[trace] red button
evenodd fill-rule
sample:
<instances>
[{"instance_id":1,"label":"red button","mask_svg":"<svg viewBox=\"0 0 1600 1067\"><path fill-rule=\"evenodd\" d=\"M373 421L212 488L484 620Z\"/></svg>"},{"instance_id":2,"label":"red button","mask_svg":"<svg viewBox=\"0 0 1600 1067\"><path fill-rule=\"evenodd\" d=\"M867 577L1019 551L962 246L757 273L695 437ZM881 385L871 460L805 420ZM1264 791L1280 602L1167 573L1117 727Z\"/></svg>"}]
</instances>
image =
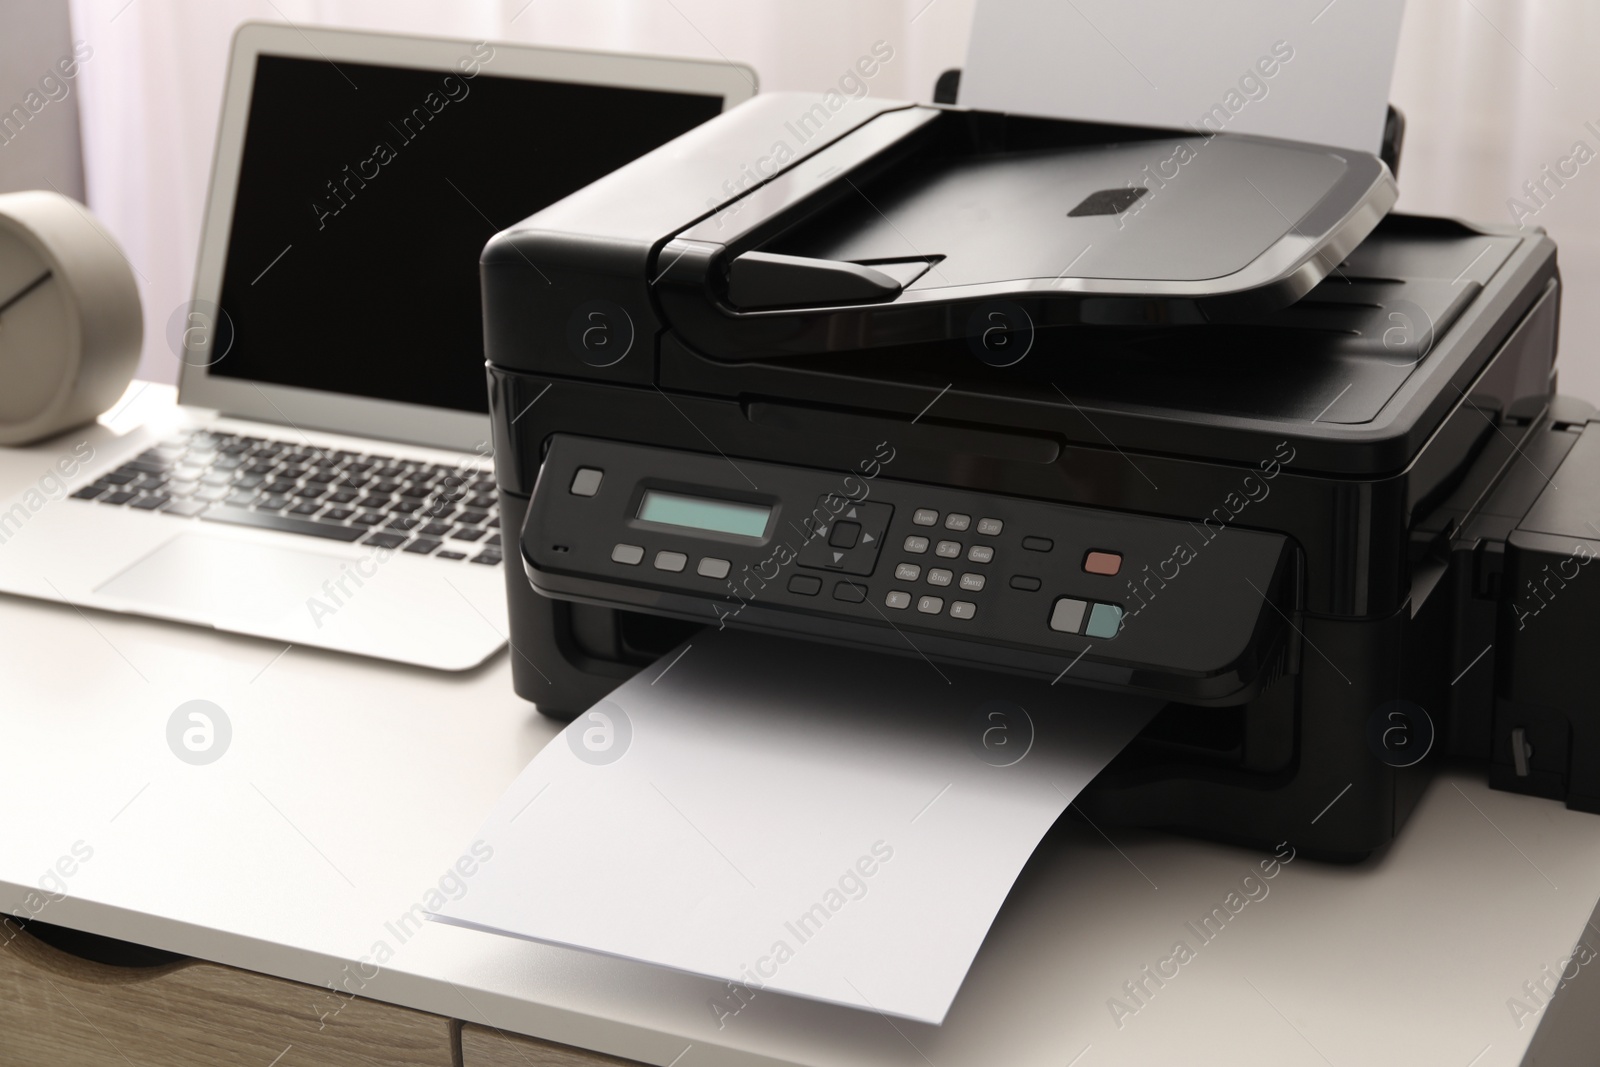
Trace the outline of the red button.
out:
<instances>
[{"instance_id":1,"label":"red button","mask_svg":"<svg viewBox=\"0 0 1600 1067\"><path fill-rule=\"evenodd\" d=\"M1109 576L1114 576L1119 572L1122 560L1122 554L1102 551L1092 551L1087 554L1082 567L1086 573Z\"/></svg>"}]
</instances>

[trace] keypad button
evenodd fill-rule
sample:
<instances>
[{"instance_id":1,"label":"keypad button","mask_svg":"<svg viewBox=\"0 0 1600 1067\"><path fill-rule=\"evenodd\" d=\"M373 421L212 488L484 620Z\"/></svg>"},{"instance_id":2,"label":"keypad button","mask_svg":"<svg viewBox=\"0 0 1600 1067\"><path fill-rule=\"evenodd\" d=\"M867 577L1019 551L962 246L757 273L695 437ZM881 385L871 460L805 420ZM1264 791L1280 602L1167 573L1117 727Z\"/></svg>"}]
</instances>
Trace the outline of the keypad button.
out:
<instances>
[{"instance_id":1,"label":"keypad button","mask_svg":"<svg viewBox=\"0 0 1600 1067\"><path fill-rule=\"evenodd\" d=\"M1034 536L1024 537L1022 544L1023 548L1031 551L1044 552L1048 552L1052 550L1053 546L1053 540L1046 538Z\"/></svg>"},{"instance_id":2,"label":"keypad button","mask_svg":"<svg viewBox=\"0 0 1600 1067\"><path fill-rule=\"evenodd\" d=\"M913 523L920 526L932 526L937 523L939 515L937 511L930 509L917 509L913 514Z\"/></svg>"},{"instance_id":3,"label":"keypad button","mask_svg":"<svg viewBox=\"0 0 1600 1067\"><path fill-rule=\"evenodd\" d=\"M828 542L832 547L851 548L855 547L860 537L862 529L860 523L848 521L837 521L833 526L829 534Z\"/></svg>"},{"instance_id":4,"label":"keypad button","mask_svg":"<svg viewBox=\"0 0 1600 1067\"><path fill-rule=\"evenodd\" d=\"M852 603L862 603L866 598L867 590L865 586L849 581L840 581L834 586L833 595L835 600Z\"/></svg>"},{"instance_id":5,"label":"keypad button","mask_svg":"<svg viewBox=\"0 0 1600 1067\"><path fill-rule=\"evenodd\" d=\"M575 474L570 487L570 494L585 497L591 497L595 496L601 485L603 478L603 471L592 468L579 468Z\"/></svg>"},{"instance_id":6,"label":"keypad button","mask_svg":"<svg viewBox=\"0 0 1600 1067\"><path fill-rule=\"evenodd\" d=\"M685 553L663 550L658 551L654 559L654 567L659 570L669 572L681 572L685 567L688 559Z\"/></svg>"},{"instance_id":7,"label":"keypad button","mask_svg":"<svg viewBox=\"0 0 1600 1067\"><path fill-rule=\"evenodd\" d=\"M895 580L906 581L916 581L920 577L921 571L920 566L909 563L900 563L896 568L894 574Z\"/></svg>"},{"instance_id":8,"label":"keypad button","mask_svg":"<svg viewBox=\"0 0 1600 1067\"><path fill-rule=\"evenodd\" d=\"M930 543L928 537L913 535L907 537L904 542L903 547L904 551L915 554L919 554L926 553Z\"/></svg>"},{"instance_id":9,"label":"keypad button","mask_svg":"<svg viewBox=\"0 0 1600 1067\"><path fill-rule=\"evenodd\" d=\"M943 599L935 596L921 596L917 603L917 612L925 614L939 614L943 609Z\"/></svg>"},{"instance_id":10,"label":"keypad button","mask_svg":"<svg viewBox=\"0 0 1600 1067\"><path fill-rule=\"evenodd\" d=\"M908 592L897 590L886 593L884 605L893 609L905 609L910 605L911 597Z\"/></svg>"},{"instance_id":11,"label":"keypad button","mask_svg":"<svg viewBox=\"0 0 1600 1067\"><path fill-rule=\"evenodd\" d=\"M629 566L640 564L644 556L644 547L635 545L619 543L614 546L611 555L612 561Z\"/></svg>"},{"instance_id":12,"label":"keypad button","mask_svg":"<svg viewBox=\"0 0 1600 1067\"><path fill-rule=\"evenodd\" d=\"M697 566L697 572L700 576L719 580L725 578L732 568L729 560L712 557L705 557L700 560Z\"/></svg>"},{"instance_id":13,"label":"keypad button","mask_svg":"<svg viewBox=\"0 0 1600 1067\"><path fill-rule=\"evenodd\" d=\"M1097 550L1087 553L1083 565L1083 570L1087 573L1108 576L1114 576L1119 572L1123 557L1118 553Z\"/></svg>"},{"instance_id":14,"label":"keypad button","mask_svg":"<svg viewBox=\"0 0 1600 1067\"><path fill-rule=\"evenodd\" d=\"M1084 634L1091 637L1105 639L1115 637L1119 631L1122 619L1122 608L1117 605L1097 602L1093 607Z\"/></svg>"},{"instance_id":15,"label":"keypad button","mask_svg":"<svg viewBox=\"0 0 1600 1067\"><path fill-rule=\"evenodd\" d=\"M1002 520L991 518L981 518L978 524L978 533L989 536L995 536L1000 534L1003 529L1003 524Z\"/></svg>"},{"instance_id":16,"label":"keypad button","mask_svg":"<svg viewBox=\"0 0 1600 1067\"><path fill-rule=\"evenodd\" d=\"M1055 602L1049 622L1050 628L1055 631L1074 634L1079 633L1088 605L1085 601L1063 597Z\"/></svg>"},{"instance_id":17,"label":"keypad button","mask_svg":"<svg viewBox=\"0 0 1600 1067\"><path fill-rule=\"evenodd\" d=\"M991 546L979 545L973 545L968 549L967 558L970 562L981 563L988 563L993 560L994 550Z\"/></svg>"},{"instance_id":18,"label":"keypad button","mask_svg":"<svg viewBox=\"0 0 1600 1067\"><path fill-rule=\"evenodd\" d=\"M984 588L986 580L984 575L970 572L961 576L959 586L964 591L975 592L980 591Z\"/></svg>"},{"instance_id":19,"label":"keypad button","mask_svg":"<svg viewBox=\"0 0 1600 1067\"><path fill-rule=\"evenodd\" d=\"M961 543L954 541L939 541L935 550L936 555L942 558L948 558L952 559L960 557L961 551Z\"/></svg>"},{"instance_id":20,"label":"keypad button","mask_svg":"<svg viewBox=\"0 0 1600 1067\"><path fill-rule=\"evenodd\" d=\"M806 575L794 575L788 583L788 591L798 594L810 596L815 595L821 590L822 582L820 578Z\"/></svg>"},{"instance_id":21,"label":"keypad button","mask_svg":"<svg viewBox=\"0 0 1600 1067\"><path fill-rule=\"evenodd\" d=\"M952 513L946 516L944 523L945 528L952 531L965 531L971 526L971 515Z\"/></svg>"},{"instance_id":22,"label":"keypad button","mask_svg":"<svg viewBox=\"0 0 1600 1067\"><path fill-rule=\"evenodd\" d=\"M956 601L951 604L949 615L953 618L962 619L970 619L975 617L976 606L973 602Z\"/></svg>"},{"instance_id":23,"label":"keypad button","mask_svg":"<svg viewBox=\"0 0 1600 1067\"><path fill-rule=\"evenodd\" d=\"M929 570L927 580L930 585L941 586L946 586L950 585L953 578L953 574L950 570L939 568Z\"/></svg>"},{"instance_id":24,"label":"keypad button","mask_svg":"<svg viewBox=\"0 0 1600 1067\"><path fill-rule=\"evenodd\" d=\"M1042 585L1041 579L1035 576L1015 575L1010 578L1010 588L1022 591L1038 591Z\"/></svg>"}]
</instances>

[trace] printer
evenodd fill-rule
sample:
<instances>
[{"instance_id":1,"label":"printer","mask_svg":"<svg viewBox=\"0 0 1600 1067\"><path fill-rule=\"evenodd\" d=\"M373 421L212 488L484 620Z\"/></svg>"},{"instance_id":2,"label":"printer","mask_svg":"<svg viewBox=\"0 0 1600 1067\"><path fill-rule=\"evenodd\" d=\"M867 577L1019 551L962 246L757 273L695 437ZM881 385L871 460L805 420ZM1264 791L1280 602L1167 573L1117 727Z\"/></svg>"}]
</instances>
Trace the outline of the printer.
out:
<instances>
[{"instance_id":1,"label":"printer","mask_svg":"<svg viewBox=\"0 0 1600 1067\"><path fill-rule=\"evenodd\" d=\"M926 105L764 94L493 237L481 259L493 442L505 533L515 687L547 714L571 717L703 627L750 629L1159 698L1165 707L1079 800L1090 817L1344 859L1364 857L1394 837L1441 760L1476 760L1495 785L1600 812L1599 659L1578 646L1600 612L1600 431L1592 405L1554 394L1560 282L1554 244L1542 232L1395 214L1392 167L1363 153L1244 136L1110 127Z\"/></svg>"}]
</instances>

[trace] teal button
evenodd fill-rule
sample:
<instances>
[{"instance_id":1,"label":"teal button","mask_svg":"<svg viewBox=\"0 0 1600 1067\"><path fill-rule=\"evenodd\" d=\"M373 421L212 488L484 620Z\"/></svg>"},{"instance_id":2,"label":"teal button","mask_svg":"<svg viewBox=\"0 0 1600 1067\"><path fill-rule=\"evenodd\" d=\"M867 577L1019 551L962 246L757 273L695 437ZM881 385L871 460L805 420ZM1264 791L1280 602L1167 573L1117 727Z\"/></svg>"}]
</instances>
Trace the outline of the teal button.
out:
<instances>
[{"instance_id":1,"label":"teal button","mask_svg":"<svg viewBox=\"0 0 1600 1067\"><path fill-rule=\"evenodd\" d=\"M1092 608L1088 624L1084 632L1086 636L1106 639L1115 637L1119 630L1122 617L1122 608L1116 604L1095 603Z\"/></svg>"}]
</instances>

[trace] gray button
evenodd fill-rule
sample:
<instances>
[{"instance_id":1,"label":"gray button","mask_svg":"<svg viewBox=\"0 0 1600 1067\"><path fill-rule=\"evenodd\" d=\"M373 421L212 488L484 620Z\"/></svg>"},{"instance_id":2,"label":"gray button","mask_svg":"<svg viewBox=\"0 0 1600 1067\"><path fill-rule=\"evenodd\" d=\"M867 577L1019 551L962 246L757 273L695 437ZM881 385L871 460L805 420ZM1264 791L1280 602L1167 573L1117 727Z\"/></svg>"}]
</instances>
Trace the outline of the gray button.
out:
<instances>
[{"instance_id":1,"label":"gray button","mask_svg":"<svg viewBox=\"0 0 1600 1067\"><path fill-rule=\"evenodd\" d=\"M977 563L987 563L992 560L994 552L993 548L989 546L975 545L969 548L967 555L969 561Z\"/></svg>"},{"instance_id":2,"label":"gray button","mask_svg":"<svg viewBox=\"0 0 1600 1067\"><path fill-rule=\"evenodd\" d=\"M903 545L904 550L909 553L918 554L925 553L928 549L930 540L926 537L913 535L906 538Z\"/></svg>"},{"instance_id":3,"label":"gray button","mask_svg":"<svg viewBox=\"0 0 1600 1067\"><path fill-rule=\"evenodd\" d=\"M895 579L903 581L916 581L920 576L921 570L920 566L909 563L901 563L897 565L894 573Z\"/></svg>"},{"instance_id":4,"label":"gray button","mask_svg":"<svg viewBox=\"0 0 1600 1067\"><path fill-rule=\"evenodd\" d=\"M885 600L885 605L890 608L897 609L906 609L910 604L910 593L903 591L895 590L887 593Z\"/></svg>"},{"instance_id":5,"label":"gray button","mask_svg":"<svg viewBox=\"0 0 1600 1067\"><path fill-rule=\"evenodd\" d=\"M917 509L913 515L913 523L920 526L932 526L937 523L939 515L937 511L930 509Z\"/></svg>"},{"instance_id":6,"label":"gray button","mask_svg":"<svg viewBox=\"0 0 1600 1067\"><path fill-rule=\"evenodd\" d=\"M951 583L953 576L950 570L938 568L929 570L927 580L929 584L937 586L947 586Z\"/></svg>"},{"instance_id":7,"label":"gray button","mask_svg":"<svg viewBox=\"0 0 1600 1067\"><path fill-rule=\"evenodd\" d=\"M697 573L701 576L713 579L723 579L728 575L731 565L729 560L713 557L705 557L700 560L697 566Z\"/></svg>"},{"instance_id":8,"label":"gray button","mask_svg":"<svg viewBox=\"0 0 1600 1067\"><path fill-rule=\"evenodd\" d=\"M984 575L970 572L961 576L959 585L962 590L974 592L981 591L984 587L986 580Z\"/></svg>"},{"instance_id":9,"label":"gray button","mask_svg":"<svg viewBox=\"0 0 1600 1067\"><path fill-rule=\"evenodd\" d=\"M1003 524L1002 520L991 518L981 518L978 524L978 531L980 534L992 536L1001 534L1003 528Z\"/></svg>"},{"instance_id":10,"label":"gray button","mask_svg":"<svg viewBox=\"0 0 1600 1067\"><path fill-rule=\"evenodd\" d=\"M944 524L946 529L954 531L964 531L968 529L971 523L971 516L964 514L956 513L952 513L946 516Z\"/></svg>"},{"instance_id":11,"label":"gray button","mask_svg":"<svg viewBox=\"0 0 1600 1067\"><path fill-rule=\"evenodd\" d=\"M943 601L940 597L932 596L921 596L917 603L917 611L926 614L939 614L943 608Z\"/></svg>"},{"instance_id":12,"label":"gray button","mask_svg":"<svg viewBox=\"0 0 1600 1067\"><path fill-rule=\"evenodd\" d=\"M1049 623L1051 629L1058 632L1079 633L1088 604L1084 601L1064 597L1056 600Z\"/></svg>"},{"instance_id":13,"label":"gray button","mask_svg":"<svg viewBox=\"0 0 1600 1067\"><path fill-rule=\"evenodd\" d=\"M631 566L639 564L643 558L645 549L641 546L621 543L615 545L610 558L615 562Z\"/></svg>"},{"instance_id":14,"label":"gray button","mask_svg":"<svg viewBox=\"0 0 1600 1067\"><path fill-rule=\"evenodd\" d=\"M951 617L959 619L972 619L975 615L976 607L974 603L963 601L956 601L951 604L949 613Z\"/></svg>"},{"instance_id":15,"label":"gray button","mask_svg":"<svg viewBox=\"0 0 1600 1067\"><path fill-rule=\"evenodd\" d=\"M954 541L939 541L935 550L937 556L944 558L959 558L961 551L961 543Z\"/></svg>"},{"instance_id":16,"label":"gray button","mask_svg":"<svg viewBox=\"0 0 1600 1067\"><path fill-rule=\"evenodd\" d=\"M687 564L687 556L683 553L663 550L657 552L654 561L654 567L659 570L671 572L682 572Z\"/></svg>"},{"instance_id":17,"label":"gray button","mask_svg":"<svg viewBox=\"0 0 1600 1067\"><path fill-rule=\"evenodd\" d=\"M865 601L868 588L857 583L846 580L836 583L833 592L834 599L841 601L853 603L860 603Z\"/></svg>"},{"instance_id":18,"label":"gray button","mask_svg":"<svg viewBox=\"0 0 1600 1067\"><path fill-rule=\"evenodd\" d=\"M580 468L576 472L570 487L571 494L586 497L593 497L601 486L603 475L603 471L592 468Z\"/></svg>"}]
</instances>

